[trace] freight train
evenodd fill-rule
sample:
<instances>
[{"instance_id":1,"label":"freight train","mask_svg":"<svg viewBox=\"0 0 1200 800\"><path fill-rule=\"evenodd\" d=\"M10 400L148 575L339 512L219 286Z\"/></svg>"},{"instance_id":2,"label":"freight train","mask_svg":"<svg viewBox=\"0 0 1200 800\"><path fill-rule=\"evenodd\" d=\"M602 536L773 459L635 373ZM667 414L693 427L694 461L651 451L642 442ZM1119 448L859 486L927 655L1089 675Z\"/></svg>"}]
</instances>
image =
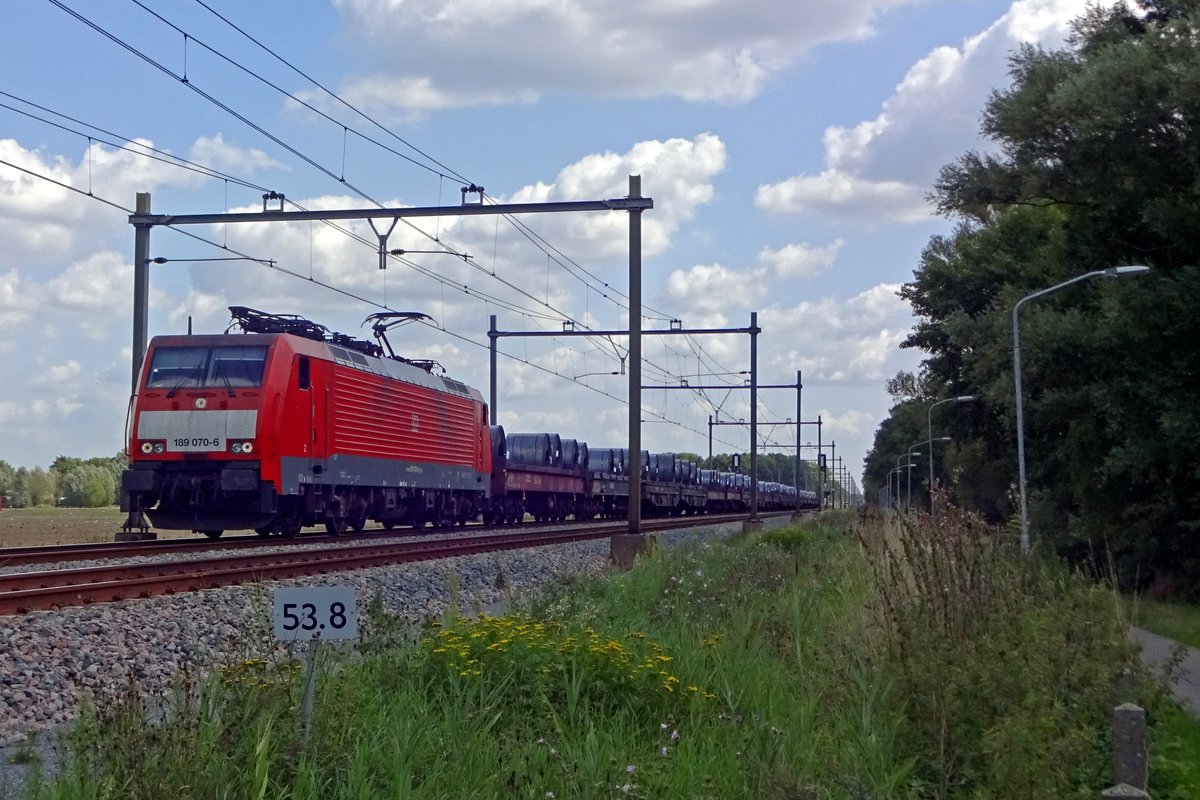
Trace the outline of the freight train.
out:
<instances>
[{"instance_id":1,"label":"freight train","mask_svg":"<svg viewBox=\"0 0 1200 800\"><path fill-rule=\"evenodd\" d=\"M590 449L587 443L550 433L507 433L489 419L489 409L479 391L437 373L437 363L396 356L385 334L391 328L425 316L408 312L386 312L369 316L376 342L354 339L303 318L231 306L232 323L223 335L157 335L148 346L130 416L129 467L122 475L120 498L126 530L156 528L196 531L214 538L231 529L252 529L263 535L296 536L304 527L322 525L333 534L362 529L370 519L386 528L461 525L481 519L485 524L516 524L530 516L537 521L624 517L630 507L626 449ZM740 510L749 506L750 476L708 470L672 454L642 451L641 511L645 516ZM759 482L759 509L816 508L817 496L780 483Z\"/></svg>"}]
</instances>

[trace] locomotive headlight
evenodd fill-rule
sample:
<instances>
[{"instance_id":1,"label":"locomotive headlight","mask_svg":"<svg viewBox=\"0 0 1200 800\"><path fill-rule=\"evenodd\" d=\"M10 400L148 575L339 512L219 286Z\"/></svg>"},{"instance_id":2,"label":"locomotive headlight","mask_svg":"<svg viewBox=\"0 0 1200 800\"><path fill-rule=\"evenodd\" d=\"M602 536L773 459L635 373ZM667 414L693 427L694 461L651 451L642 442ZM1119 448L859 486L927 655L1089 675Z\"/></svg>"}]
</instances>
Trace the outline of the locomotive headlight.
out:
<instances>
[{"instance_id":1,"label":"locomotive headlight","mask_svg":"<svg viewBox=\"0 0 1200 800\"><path fill-rule=\"evenodd\" d=\"M153 445L153 452L156 454L160 454L164 452L165 448L164 443L158 442Z\"/></svg>"},{"instance_id":2,"label":"locomotive headlight","mask_svg":"<svg viewBox=\"0 0 1200 800\"><path fill-rule=\"evenodd\" d=\"M242 442L233 442L230 449L234 453L242 453Z\"/></svg>"},{"instance_id":3,"label":"locomotive headlight","mask_svg":"<svg viewBox=\"0 0 1200 800\"><path fill-rule=\"evenodd\" d=\"M150 454L153 450L153 444L150 442L143 442L141 446L141 451L146 454Z\"/></svg>"},{"instance_id":4,"label":"locomotive headlight","mask_svg":"<svg viewBox=\"0 0 1200 800\"><path fill-rule=\"evenodd\" d=\"M253 443L249 441L242 443L242 452L247 454L252 452L254 448Z\"/></svg>"},{"instance_id":5,"label":"locomotive headlight","mask_svg":"<svg viewBox=\"0 0 1200 800\"><path fill-rule=\"evenodd\" d=\"M249 441L236 441L231 443L230 447L231 453L250 454L253 450L253 443Z\"/></svg>"}]
</instances>

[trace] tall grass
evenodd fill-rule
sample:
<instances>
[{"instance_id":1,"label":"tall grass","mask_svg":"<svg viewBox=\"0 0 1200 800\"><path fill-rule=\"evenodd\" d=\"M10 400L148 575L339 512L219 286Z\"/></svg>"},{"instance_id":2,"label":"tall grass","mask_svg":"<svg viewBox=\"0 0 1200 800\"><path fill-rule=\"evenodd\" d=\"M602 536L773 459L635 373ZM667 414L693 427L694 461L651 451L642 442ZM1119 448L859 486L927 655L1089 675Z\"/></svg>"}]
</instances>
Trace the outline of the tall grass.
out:
<instances>
[{"instance_id":1,"label":"tall grass","mask_svg":"<svg viewBox=\"0 0 1200 800\"><path fill-rule=\"evenodd\" d=\"M947 509L935 523L924 517L859 523L856 530L871 568L876 589L876 623L884 635L885 671L893 677L906 714L907 750L919 760L917 772L937 797L1092 797L1111 782L1110 713L1113 706L1131 700L1153 709L1160 707L1164 692L1139 665L1118 593L1048 559L1023 556L1011 541L960 510Z\"/></svg>"},{"instance_id":2,"label":"tall grass","mask_svg":"<svg viewBox=\"0 0 1200 800\"><path fill-rule=\"evenodd\" d=\"M930 532L833 515L818 523L731 543L656 552L628 572L565 582L505 617L447 615L413 632L372 608L357 651L322 657L311 734L300 736L300 678L294 665L250 659L232 663L216 675L179 686L161 723L147 725L146 699L133 692L121 702L90 711L67 742L63 772L30 791L36 800L188 798L753 798L1091 797L1107 784L1105 713L1114 700L1154 701L1153 692L1135 670L1106 593L1046 564L1023 562L967 519L948 519Z\"/></svg>"}]
</instances>

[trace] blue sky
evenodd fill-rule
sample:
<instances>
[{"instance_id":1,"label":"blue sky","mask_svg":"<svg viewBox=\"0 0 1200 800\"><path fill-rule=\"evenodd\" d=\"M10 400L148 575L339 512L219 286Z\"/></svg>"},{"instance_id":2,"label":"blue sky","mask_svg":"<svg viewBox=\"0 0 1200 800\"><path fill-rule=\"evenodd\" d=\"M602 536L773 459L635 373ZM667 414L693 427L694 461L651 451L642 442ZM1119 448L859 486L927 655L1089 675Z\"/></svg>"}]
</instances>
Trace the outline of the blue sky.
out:
<instances>
[{"instance_id":1,"label":"blue sky","mask_svg":"<svg viewBox=\"0 0 1200 800\"><path fill-rule=\"evenodd\" d=\"M977 133L988 92L1007 83L1005 57L1022 42L1059 47L1085 0L845 0L827 4L760 0L361 0L237 3L227 0L23 0L0 29L4 66L0 86L0 360L0 459L19 466L47 466L56 455L109 456L123 447L130 374L133 233L126 212L138 191L152 193L154 212L182 214L261 209L261 186L309 208L455 204L465 177L502 203L622 197L633 172L656 207L644 216L644 327L664 327L658 312L692 327L743 326L758 311L760 382L789 383L804 371L804 419L818 417L854 476L890 403L883 382L920 356L897 348L913 321L895 292L910 276L929 237L950 229L922 200L942 164L983 143ZM434 239L473 260L425 254L378 271L376 253L346 232L373 238L367 223L254 225L189 230L210 244L159 227L152 235L151 254L173 260L152 268L151 333L224 331L230 304L300 315L353 335L367 335L361 321L381 305L430 313L439 327L406 327L391 343L405 355L438 359L451 375L487 391L487 315L509 330L559 330L564 316L605 329L627 324L621 301L602 294L628 291L625 214L524 217L522 223L592 276L581 282L509 224L490 218L445 218L398 226L388 246L434 250ZM600 446L622 446L626 433L625 382L610 343L587 339L536 339L502 343L499 420L510 431L554 431ZM709 414L749 419L747 392L647 392L643 396L645 447L705 453ZM745 336L646 341L646 384L748 368ZM156 161L112 133L222 172L226 181ZM795 415L794 392L763 392L760 419L781 420ZM748 449L749 431L717 428L714 452ZM233 255L220 247L275 262L294 276L247 261L195 261ZM795 444L792 431L764 429L760 441ZM259 77L327 114L327 120L259 81ZM353 114L287 64L365 113ZM270 56L229 22L287 61Z\"/></svg>"}]
</instances>

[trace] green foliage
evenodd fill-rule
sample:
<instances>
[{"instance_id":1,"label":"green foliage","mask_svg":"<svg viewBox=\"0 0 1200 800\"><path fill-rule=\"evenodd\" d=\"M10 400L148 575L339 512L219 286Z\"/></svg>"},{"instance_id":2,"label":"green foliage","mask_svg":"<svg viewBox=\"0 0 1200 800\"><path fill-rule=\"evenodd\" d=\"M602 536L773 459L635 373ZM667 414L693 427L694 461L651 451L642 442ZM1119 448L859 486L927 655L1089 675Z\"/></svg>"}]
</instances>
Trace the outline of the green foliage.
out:
<instances>
[{"instance_id":1,"label":"green foliage","mask_svg":"<svg viewBox=\"0 0 1200 800\"><path fill-rule=\"evenodd\" d=\"M66 473L62 479L61 486L65 505L77 507L97 507L110 505L115 503L116 485L111 471L104 466L93 464L83 464Z\"/></svg>"},{"instance_id":2,"label":"green foliage","mask_svg":"<svg viewBox=\"0 0 1200 800\"><path fill-rule=\"evenodd\" d=\"M28 506L54 506L57 502L60 478L59 474L53 471L47 471L37 467L29 472L26 482L28 494Z\"/></svg>"},{"instance_id":3,"label":"green foliage","mask_svg":"<svg viewBox=\"0 0 1200 800\"><path fill-rule=\"evenodd\" d=\"M1200 288L1200 139L1191 123L1200 109L1200 8L1193 2L1144 1L1139 14L1118 5L1088 9L1077 21L1069 46L1056 52L1024 47L1011 57L1012 86L992 94L984 114L983 132L999 146L999 155L968 153L943 168L931 197L943 213L961 220L952 235L932 238L910 283L900 290L920 321L903 345L926 353L917 384L923 392L906 394L878 435L867 466L875 486L883 486L884 463L902 453L915 428L913 416L942 398L967 393L982 399L977 410L944 415L939 430L955 437L938 478L954 499L996 521L1013 513L1010 488L1016 473L1011 311L1021 298L1084 273L1114 265L1149 264L1152 274L1117 282L1092 280L1023 305L1020 317L1026 451L1032 527L1047 544L1084 565L1096 551L1111 550L1122 585L1187 595L1200 585L1200 471L1200 411L1192 388L1200 381L1200 318L1193 302Z\"/></svg>"},{"instance_id":4,"label":"green foliage","mask_svg":"<svg viewBox=\"0 0 1200 800\"><path fill-rule=\"evenodd\" d=\"M97 507L115 504L122 472L128 467L128 457L122 451L111 457L98 457L87 459L65 456L57 456L48 470L36 467L31 470L24 467L14 468L6 462L0 461L0 494L6 506L16 508L64 505L75 507Z\"/></svg>"},{"instance_id":5,"label":"green foliage","mask_svg":"<svg viewBox=\"0 0 1200 800\"><path fill-rule=\"evenodd\" d=\"M1200 791L1200 761L1196 757L1196 753L1200 753L1200 721L1192 714L1172 702L1163 705L1151 719L1152 735L1150 754L1151 796L1160 800L1192 800Z\"/></svg>"},{"instance_id":6,"label":"green foliage","mask_svg":"<svg viewBox=\"0 0 1200 800\"><path fill-rule=\"evenodd\" d=\"M877 619L886 636L885 671L896 682L897 696L904 699L906 741L919 764L918 771L940 797L1022 797L1091 798L1111 781L1110 711L1119 702L1136 702L1153 710L1160 707L1164 692L1139 665L1117 594L1051 561L1021 556L1011 539L991 533L975 519L951 509L934 524L925 517L859 528L859 537L870 556L878 599Z\"/></svg>"}]
</instances>

